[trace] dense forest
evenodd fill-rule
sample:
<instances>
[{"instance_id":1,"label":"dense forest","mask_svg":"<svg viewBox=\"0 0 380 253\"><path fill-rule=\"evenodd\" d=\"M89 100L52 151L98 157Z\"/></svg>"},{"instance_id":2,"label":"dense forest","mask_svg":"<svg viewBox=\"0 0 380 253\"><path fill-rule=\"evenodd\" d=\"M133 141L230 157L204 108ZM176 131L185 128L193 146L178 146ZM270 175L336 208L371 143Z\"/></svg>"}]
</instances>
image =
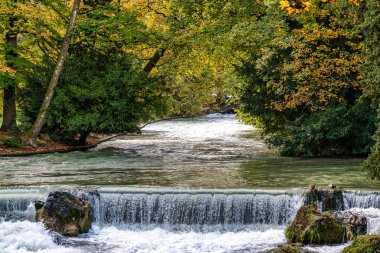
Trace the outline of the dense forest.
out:
<instances>
[{"instance_id":1,"label":"dense forest","mask_svg":"<svg viewBox=\"0 0 380 253\"><path fill-rule=\"evenodd\" d=\"M90 133L113 133L137 130L140 123L169 116L192 116L219 111L228 104L234 107L240 119L263 129L263 134L268 137L268 145L279 148L284 155L297 156L369 156L363 166L371 179L380 179L380 131L378 127L380 114L380 2L376 0L206 0L85 0L81 1L43 0L28 1L2 0L0 4L0 32L2 41L0 51L0 77L2 108L2 130L19 137L1 140L11 146L26 145L38 145L37 137L42 133L57 141L68 141L76 138L84 144Z\"/></svg>"}]
</instances>

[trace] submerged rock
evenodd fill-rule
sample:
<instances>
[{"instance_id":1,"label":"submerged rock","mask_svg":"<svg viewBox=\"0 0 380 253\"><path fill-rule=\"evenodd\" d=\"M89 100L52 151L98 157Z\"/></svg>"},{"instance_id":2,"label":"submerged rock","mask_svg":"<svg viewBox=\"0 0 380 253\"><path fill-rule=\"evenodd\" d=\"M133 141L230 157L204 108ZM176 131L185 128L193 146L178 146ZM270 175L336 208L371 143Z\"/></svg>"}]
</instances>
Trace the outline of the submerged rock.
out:
<instances>
[{"instance_id":1,"label":"submerged rock","mask_svg":"<svg viewBox=\"0 0 380 253\"><path fill-rule=\"evenodd\" d=\"M317 253L314 251L312 251L305 249L302 248L301 245L294 245L291 244L287 245L281 245L276 248L271 250L265 253Z\"/></svg>"},{"instance_id":2,"label":"submerged rock","mask_svg":"<svg viewBox=\"0 0 380 253\"><path fill-rule=\"evenodd\" d=\"M379 253L380 251L380 235L361 235L356 238L351 245L344 248L343 253Z\"/></svg>"},{"instance_id":3,"label":"submerged rock","mask_svg":"<svg viewBox=\"0 0 380 253\"><path fill-rule=\"evenodd\" d=\"M76 236L79 234L88 232L91 227L92 215L92 209L90 204L82 199L67 192L60 192L59 191L50 193L46 201L43 206L39 203L35 203L36 211L36 220L43 222L46 228L67 236Z\"/></svg>"},{"instance_id":4,"label":"submerged rock","mask_svg":"<svg viewBox=\"0 0 380 253\"><path fill-rule=\"evenodd\" d=\"M313 244L317 245L330 244L340 244L346 242L345 229L340 221L329 213L325 212L320 212L317 208L317 206L314 202L314 204L303 206L299 209L297 213L294 221L287 227L286 232L286 237L288 242L292 243Z\"/></svg>"},{"instance_id":5,"label":"submerged rock","mask_svg":"<svg viewBox=\"0 0 380 253\"><path fill-rule=\"evenodd\" d=\"M343 225L346 229L346 233L348 241L349 240L354 240L357 236L366 234L367 232L367 218L364 213L352 212L348 211L343 213L343 215L338 219L342 220Z\"/></svg>"},{"instance_id":6,"label":"submerged rock","mask_svg":"<svg viewBox=\"0 0 380 253\"><path fill-rule=\"evenodd\" d=\"M305 198L304 205L309 205L315 202L321 207L321 211L343 211L344 209L344 205L343 192L342 190L337 188L335 184L331 184L330 183L329 188L324 189L322 188L317 188L315 185L311 185L309 189L305 194Z\"/></svg>"}]
</instances>

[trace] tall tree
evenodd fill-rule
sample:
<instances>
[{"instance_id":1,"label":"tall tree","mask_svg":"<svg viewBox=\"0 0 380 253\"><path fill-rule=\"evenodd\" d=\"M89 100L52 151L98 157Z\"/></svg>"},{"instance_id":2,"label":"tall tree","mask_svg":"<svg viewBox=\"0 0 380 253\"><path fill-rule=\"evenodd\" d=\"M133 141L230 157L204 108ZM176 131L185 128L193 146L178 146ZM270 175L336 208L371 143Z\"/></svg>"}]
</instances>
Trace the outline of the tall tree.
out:
<instances>
[{"instance_id":1,"label":"tall tree","mask_svg":"<svg viewBox=\"0 0 380 253\"><path fill-rule=\"evenodd\" d=\"M242 115L249 122L258 124L268 133L277 138L272 138L274 145L281 147L285 154L306 156L342 154L347 155L368 153L373 142L369 137L374 131L374 112L368 105L368 98L365 102L358 100L362 93L360 85L363 75L360 67L362 63L363 43L362 35L354 32L363 21L363 4L358 5L349 0L324 1L320 0L302 1L302 4L294 6L295 1L274 1L266 1L268 8L265 16L257 26L260 50L253 52L251 58L242 63L241 76L245 78L238 88Z\"/></svg>"},{"instance_id":2,"label":"tall tree","mask_svg":"<svg viewBox=\"0 0 380 253\"><path fill-rule=\"evenodd\" d=\"M1 131L7 131L16 125L16 81L13 75L8 72L6 75L3 75L3 119L1 127ZM5 36L5 43L6 41L5 50L5 58L7 67L14 71L15 67L14 61L17 56L17 33L14 28L15 28L16 17L12 11L9 15L7 27L7 32ZM7 6L10 10L14 9L13 3L17 1L14 0L10 2L9 1Z\"/></svg>"},{"instance_id":3,"label":"tall tree","mask_svg":"<svg viewBox=\"0 0 380 253\"><path fill-rule=\"evenodd\" d=\"M150 38L150 33L146 31L146 26L137 20L135 14L113 2L83 8L80 17L76 23L70 48L70 53L66 60L65 65L48 112L43 130L57 140L66 141L77 144L75 137L80 136L79 143L84 144L89 133L111 133L137 130L140 123L159 117L166 111L166 99L165 92L162 92L164 86L162 81L157 78L150 77L148 71L141 68L143 61L130 53L137 50L149 42ZM35 119L43 98L41 91L45 89L47 81L53 68L52 63L37 65L27 77L26 85L22 90L25 97L25 102L22 107L26 116Z\"/></svg>"},{"instance_id":4,"label":"tall tree","mask_svg":"<svg viewBox=\"0 0 380 253\"><path fill-rule=\"evenodd\" d=\"M46 118L48 108L49 108L51 101L54 95L54 90L58 83L58 81L63 69L64 63L66 59L71 40L72 34L71 35L78 13L81 0L75 0L74 3L69 22L64 39L56 65L46 92L44 100L41 106L40 111L35 122L29 132L26 139L26 143L35 146L35 139L39 134Z\"/></svg>"},{"instance_id":5,"label":"tall tree","mask_svg":"<svg viewBox=\"0 0 380 253\"><path fill-rule=\"evenodd\" d=\"M380 121L380 46L379 42L380 38L380 1L376 0L367 0L367 9L365 15L365 27L364 31L365 37L367 61L365 65L366 76L363 83L364 87L365 95L370 97L373 103L373 107L378 111L378 122ZM367 170L370 178L380 180L380 124L378 123L378 127L377 132L374 137L376 143L372 149L372 151L368 158L364 163L363 169Z\"/></svg>"}]
</instances>

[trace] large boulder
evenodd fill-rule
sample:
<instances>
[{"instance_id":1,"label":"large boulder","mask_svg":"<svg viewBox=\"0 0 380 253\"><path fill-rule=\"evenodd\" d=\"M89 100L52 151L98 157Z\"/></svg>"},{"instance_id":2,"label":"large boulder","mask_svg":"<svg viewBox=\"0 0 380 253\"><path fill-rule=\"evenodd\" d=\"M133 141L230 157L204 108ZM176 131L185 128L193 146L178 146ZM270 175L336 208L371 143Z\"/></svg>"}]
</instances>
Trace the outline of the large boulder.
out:
<instances>
[{"instance_id":1,"label":"large boulder","mask_svg":"<svg viewBox=\"0 0 380 253\"><path fill-rule=\"evenodd\" d=\"M49 194L48 198L44 204L38 202L35 204L36 210L36 220L43 222L46 228L67 236L76 236L79 234L88 232L91 227L92 215L92 209L90 204L84 200L67 192L56 191Z\"/></svg>"},{"instance_id":2,"label":"large boulder","mask_svg":"<svg viewBox=\"0 0 380 253\"><path fill-rule=\"evenodd\" d=\"M342 190L337 188L335 185L331 184L328 188L319 188L314 185L311 185L309 189L305 194L304 206L305 205L309 205L316 202L321 209L321 211L343 211L344 209L344 205L343 192Z\"/></svg>"},{"instance_id":3,"label":"large boulder","mask_svg":"<svg viewBox=\"0 0 380 253\"><path fill-rule=\"evenodd\" d=\"M379 253L380 251L380 235L361 235L356 238L351 245L344 248L343 253Z\"/></svg>"},{"instance_id":4,"label":"large boulder","mask_svg":"<svg viewBox=\"0 0 380 253\"><path fill-rule=\"evenodd\" d=\"M341 221L340 221L329 213L327 212L320 212L317 208L317 206L314 202L314 204L303 206L299 209L297 213L294 221L287 227L286 232L286 237L289 243L316 244L314 245L333 244L340 244L346 242L345 229Z\"/></svg>"}]
</instances>

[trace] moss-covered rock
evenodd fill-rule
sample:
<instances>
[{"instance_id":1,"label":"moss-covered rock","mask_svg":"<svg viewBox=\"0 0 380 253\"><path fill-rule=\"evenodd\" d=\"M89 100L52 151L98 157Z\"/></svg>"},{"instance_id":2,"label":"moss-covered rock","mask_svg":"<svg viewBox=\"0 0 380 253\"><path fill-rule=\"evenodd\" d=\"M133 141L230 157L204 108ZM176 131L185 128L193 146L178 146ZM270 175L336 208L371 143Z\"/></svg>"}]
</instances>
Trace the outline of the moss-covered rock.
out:
<instances>
[{"instance_id":1,"label":"moss-covered rock","mask_svg":"<svg viewBox=\"0 0 380 253\"><path fill-rule=\"evenodd\" d=\"M51 192L43 206L40 202L35 204L36 210L36 220L43 222L46 228L67 236L76 236L79 234L88 232L91 227L92 215L92 209L90 204L82 199L67 192L57 192Z\"/></svg>"},{"instance_id":2,"label":"moss-covered rock","mask_svg":"<svg viewBox=\"0 0 380 253\"><path fill-rule=\"evenodd\" d=\"M361 235L356 238L351 245L344 248L343 253L380 253L380 235Z\"/></svg>"},{"instance_id":3,"label":"moss-covered rock","mask_svg":"<svg viewBox=\"0 0 380 253\"><path fill-rule=\"evenodd\" d=\"M313 251L309 251L311 250L304 249L299 245L281 245L276 248L269 251L266 253L316 253Z\"/></svg>"},{"instance_id":4,"label":"moss-covered rock","mask_svg":"<svg viewBox=\"0 0 380 253\"><path fill-rule=\"evenodd\" d=\"M318 210L316 204L313 204L301 207L298 211L294 221L287 227L286 232L286 237L289 243L316 244L314 245L333 244L340 244L346 242L345 229L340 221L334 217L329 213L325 212L323 213Z\"/></svg>"},{"instance_id":5,"label":"moss-covered rock","mask_svg":"<svg viewBox=\"0 0 380 253\"><path fill-rule=\"evenodd\" d=\"M340 188L339 190L334 184L330 187L325 189L323 188L319 188L314 185L311 185L309 189L305 194L305 198L304 205L309 205L316 202L320 206L322 211L343 211L344 209L344 205L343 192Z\"/></svg>"}]
</instances>

